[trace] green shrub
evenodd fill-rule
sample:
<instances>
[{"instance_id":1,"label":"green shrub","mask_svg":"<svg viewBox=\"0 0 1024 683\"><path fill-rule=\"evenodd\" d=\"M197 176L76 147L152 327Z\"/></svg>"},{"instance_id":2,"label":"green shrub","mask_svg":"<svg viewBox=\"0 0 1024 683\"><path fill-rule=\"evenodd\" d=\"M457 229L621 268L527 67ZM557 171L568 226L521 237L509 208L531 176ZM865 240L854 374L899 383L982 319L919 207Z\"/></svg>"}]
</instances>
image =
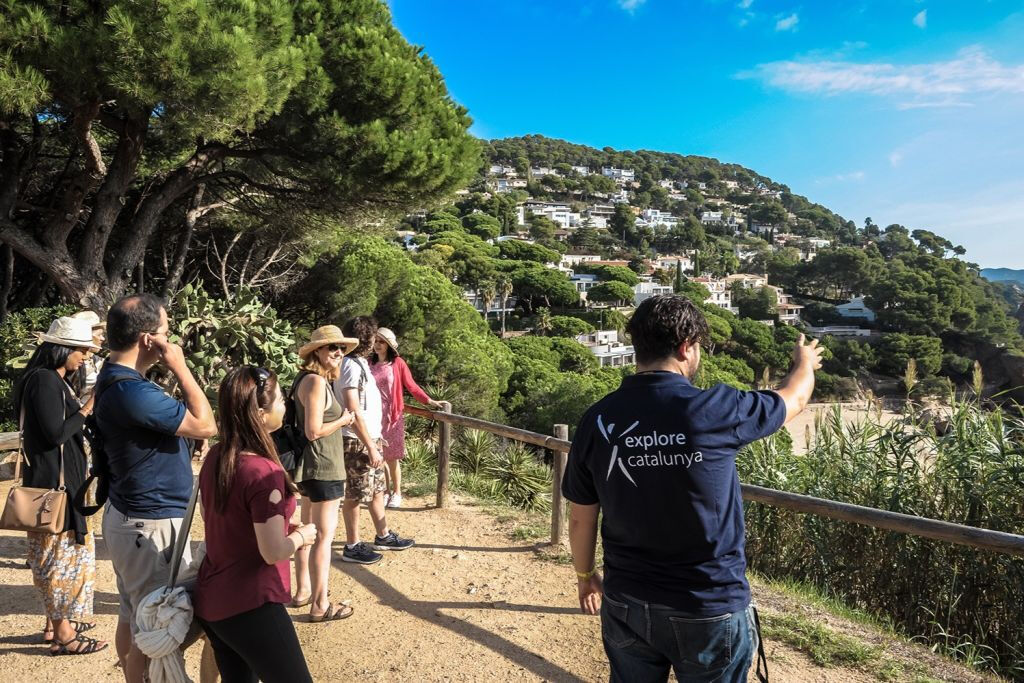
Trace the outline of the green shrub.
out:
<instances>
[{"instance_id":1,"label":"green shrub","mask_svg":"<svg viewBox=\"0 0 1024 683\"><path fill-rule=\"evenodd\" d=\"M582 334L593 332L594 326L578 317L556 315L551 317L551 325L550 336L574 338Z\"/></svg>"},{"instance_id":2,"label":"green shrub","mask_svg":"<svg viewBox=\"0 0 1024 683\"><path fill-rule=\"evenodd\" d=\"M1018 534L1024 533L1024 419L1016 412L982 409L976 401L955 401L947 419L911 405L901 419L884 421L875 413L853 424L845 423L838 407L818 420L818 429L806 454L796 455L777 435L749 445L736 461L743 482L907 514ZM760 504L746 505L747 554L751 567L763 575L807 582L858 607L888 617L908 635L920 637L950 655L967 657L957 643L971 643L992 649L984 664L1015 680L1024 672L1024 631L1019 620L1024 611L1024 559L792 512Z\"/></svg>"},{"instance_id":3,"label":"green shrub","mask_svg":"<svg viewBox=\"0 0 1024 683\"><path fill-rule=\"evenodd\" d=\"M0 325L0 431L17 431L17 418L14 414L13 403L13 390L25 365L36 345L35 332L45 332L52 321L61 316L73 314L77 309L70 305L61 305L53 307L29 308L8 315Z\"/></svg>"},{"instance_id":4,"label":"green shrub","mask_svg":"<svg viewBox=\"0 0 1024 683\"><path fill-rule=\"evenodd\" d=\"M188 284L171 299L172 331L171 340L182 345L188 365L209 397L215 400L219 384L230 369L244 365L254 365L273 370L278 376L282 387L289 387L297 372L299 360L296 350L295 336L291 323L279 318L273 309L261 303L252 290L240 290L229 300L215 299L209 296L202 287Z\"/></svg>"}]
</instances>

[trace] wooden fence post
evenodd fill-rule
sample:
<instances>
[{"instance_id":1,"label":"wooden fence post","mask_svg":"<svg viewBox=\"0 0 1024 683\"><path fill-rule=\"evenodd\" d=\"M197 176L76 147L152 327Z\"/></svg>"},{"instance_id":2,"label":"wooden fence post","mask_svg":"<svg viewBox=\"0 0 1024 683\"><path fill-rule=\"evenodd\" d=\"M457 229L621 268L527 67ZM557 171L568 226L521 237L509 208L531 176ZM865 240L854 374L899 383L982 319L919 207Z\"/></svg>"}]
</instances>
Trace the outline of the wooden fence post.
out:
<instances>
[{"instance_id":1,"label":"wooden fence post","mask_svg":"<svg viewBox=\"0 0 1024 683\"><path fill-rule=\"evenodd\" d=\"M436 499L436 508L446 507L448 500L449 463L451 448L451 424L447 422L440 422L438 457L438 469ZM451 402L442 401L442 412L450 414L452 410Z\"/></svg>"},{"instance_id":2,"label":"wooden fence post","mask_svg":"<svg viewBox=\"0 0 1024 683\"><path fill-rule=\"evenodd\" d=\"M567 462L567 452L560 450L553 450L553 457L552 509L551 518L551 545L558 546L561 542L565 518L565 504L562 496L561 485ZM555 424L554 429L554 435L556 439L568 440L568 426L564 424Z\"/></svg>"}]
</instances>

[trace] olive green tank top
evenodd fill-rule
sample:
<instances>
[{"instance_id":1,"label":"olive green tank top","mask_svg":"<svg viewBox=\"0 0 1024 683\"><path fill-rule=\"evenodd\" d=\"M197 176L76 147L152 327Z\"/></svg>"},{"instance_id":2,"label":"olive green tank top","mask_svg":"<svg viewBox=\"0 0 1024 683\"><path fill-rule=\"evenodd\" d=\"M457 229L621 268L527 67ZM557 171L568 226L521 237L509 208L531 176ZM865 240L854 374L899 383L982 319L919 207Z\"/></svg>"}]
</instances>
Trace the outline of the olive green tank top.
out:
<instances>
[{"instance_id":1,"label":"olive green tank top","mask_svg":"<svg viewBox=\"0 0 1024 683\"><path fill-rule=\"evenodd\" d=\"M327 436L308 442L304 451L300 470L296 481L314 480L345 480L343 434L341 428ZM325 389L327 396L327 406L324 411L323 420L325 424L340 419L344 412L343 408L333 395L330 384L327 382ZM297 396L295 400L296 425L304 425L305 415L305 408Z\"/></svg>"}]
</instances>

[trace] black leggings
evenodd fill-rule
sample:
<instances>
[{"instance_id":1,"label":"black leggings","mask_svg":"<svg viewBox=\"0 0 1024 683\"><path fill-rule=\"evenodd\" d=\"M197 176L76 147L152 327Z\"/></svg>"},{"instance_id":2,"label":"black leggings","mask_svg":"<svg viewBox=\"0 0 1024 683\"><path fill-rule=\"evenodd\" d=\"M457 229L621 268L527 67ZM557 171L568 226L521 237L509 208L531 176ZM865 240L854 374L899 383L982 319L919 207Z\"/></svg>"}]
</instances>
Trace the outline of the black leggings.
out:
<instances>
[{"instance_id":1,"label":"black leggings","mask_svg":"<svg viewBox=\"0 0 1024 683\"><path fill-rule=\"evenodd\" d=\"M223 683L270 683L313 682L291 620L284 606L279 603L266 603L260 607L222 620L211 622L200 620L213 648Z\"/></svg>"}]
</instances>

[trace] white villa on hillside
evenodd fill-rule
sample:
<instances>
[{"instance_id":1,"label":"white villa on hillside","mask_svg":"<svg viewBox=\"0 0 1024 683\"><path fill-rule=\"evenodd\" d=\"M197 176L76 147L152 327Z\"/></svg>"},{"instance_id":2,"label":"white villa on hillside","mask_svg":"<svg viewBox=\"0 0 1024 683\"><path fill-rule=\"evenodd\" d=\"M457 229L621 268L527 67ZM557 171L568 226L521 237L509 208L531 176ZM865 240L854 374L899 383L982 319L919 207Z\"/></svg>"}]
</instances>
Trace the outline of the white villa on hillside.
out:
<instances>
[{"instance_id":1,"label":"white villa on hillside","mask_svg":"<svg viewBox=\"0 0 1024 683\"><path fill-rule=\"evenodd\" d=\"M684 273L692 273L694 265L691 254L684 255L665 255L649 261L652 268L660 270L670 270L674 272L681 266Z\"/></svg>"},{"instance_id":2,"label":"white villa on hillside","mask_svg":"<svg viewBox=\"0 0 1024 683\"><path fill-rule=\"evenodd\" d=\"M524 211L537 215L545 216L557 224L564 229L578 226L581 222L580 213L572 212L569 206L561 203L534 201L529 201L524 204Z\"/></svg>"},{"instance_id":3,"label":"white villa on hillside","mask_svg":"<svg viewBox=\"0 0 1024 683\"><path fill-rule=\"evenodd\" d=\"M704 211L701 215L701 222L706 225L713 224L721 224L723 221L723 211Z\"/></svg>"},{"instance_id":4,"label":"white villa on hillside","mask_svg":"<svg viewBox=\"0 0 1024 683\"><path fill-rule=\"evenodd\" d=\"M643 301L653 296L664 294L669 294L673 293L673 287L669 285L664 285L653 282L641 282L634 286L634 306L638 306Z\"/></svg>"},{"instance_id":5,"label":"white villa on hillside","mask_svg":"<svg viewBox=\"0 0 1024 683\"><path fill-rule=\"evenodd\" d=\"M576 337L577 341L588 348L597 358L601 367L620 367L635 364L634 346L626 345L619 341L618 332L614 330L600 330Z\"/></svg>"},{"instance_id":6,"label":"white villa on hillside","mask_svg":"<svg viewBox=\"0 0 1024 683\"><path fill-rule=\"evenodd\" d=\"M879 334L876 330L865 329L855 326L845 326L833 325L820 327L808 326L806 328L807 332L816 337L831 336L837 338L863 338L875 336Z\"/></svg>"},{"instance_id":7,"label":"white villa on hillside","mask_svg":"<svg viewBox=\"0 0 1024 683\"><path fill-rule=\"evenodd\" d=\"M600 261L602 257L600 255L588 254L562 254L560 261L560 265L564 267L570 268L581 263L586 263Z\"/></svg>"},{"instance_id":8,"label":"white villa on hillside","mask_svg":"<svg viewBox=\"0 0 1024 683\"><path fill-rule=\"evenodd\" d=\"M843 304L837 305L835 309L837 313L845 318L860 318L873 323L876 319L875 313L865 305L864 296L858 296Z\"/></svg>"},{"instance_id":9,"label":"white villa on hillside","mask_svg":"<svg viewBox=\"0 0 1024 683\"><path fill-rule=\"evenodd\" d=\"M735 282L739 282L745 289L765 287L768 284L767 277L763 275L740 273L730 275L726 276L727 287Z\"/></svg>"},{"instance_id":10,"label":"white villa on hillside","mask_svg":"<svg viewBox=\"0 0 1024 683\"><path fill-rule=\"evenodd\" d=\"M707 277L696 277L691 280L703 285L709 290L710 295L705 302L734 313L738 312L732 307L731 296L726 280Z\"/></svg>"},{"instance_id":11,"label":"white villa on hillside","mask_svg":"<svg viewBox=\"0 0 1024 683\"><path fill-rule=\"evenodd\" d=\"M792 295L785 293L780 286L765 285L776 293L777 301L777 311L780 322L790 325L795 325L801 322L800 311L805 307L792 302Z\"/></svg>"},{"instance_id":12,"label":"white villa on hillside","mask_svg":"<svg viewBox=\"0 0 1024 683\"><path fill-rule=\"evenodd\" d=\"M517 297L511 295L506 301L506 306L502 309L500 296L496 296L487 308L487 315L493 314L500 315L503 310L506 314L514 312L515 307L517 303ZM478 291L470 289L464 289L463 294L464 300L471 304L479 313L484 314L484 300Z\"/></svg>"},{"instance_id":13,"label":"white villa on hillside","mask_svg":"<svg viewBox=\"0 0 1024 683\"><path fill-rule=\"evenodd\" d=\"M646 209L641 212L641 218L645 221L647 225L662 227L668 229L676 226L680 219L672 214L655 209Z\"/></svg>"},{"instance_id":14,"label":"white villa on hillside","mask_svg":"<svg viewBox=\"0 0 1024 683\"><path fill-rule=\"evenodd\" d=\"M632 169L623 169L611 167L602 167L602 175L611 179L617 183L621 184L635 182L635 171Z\"/></svg>"}]
</instances>

